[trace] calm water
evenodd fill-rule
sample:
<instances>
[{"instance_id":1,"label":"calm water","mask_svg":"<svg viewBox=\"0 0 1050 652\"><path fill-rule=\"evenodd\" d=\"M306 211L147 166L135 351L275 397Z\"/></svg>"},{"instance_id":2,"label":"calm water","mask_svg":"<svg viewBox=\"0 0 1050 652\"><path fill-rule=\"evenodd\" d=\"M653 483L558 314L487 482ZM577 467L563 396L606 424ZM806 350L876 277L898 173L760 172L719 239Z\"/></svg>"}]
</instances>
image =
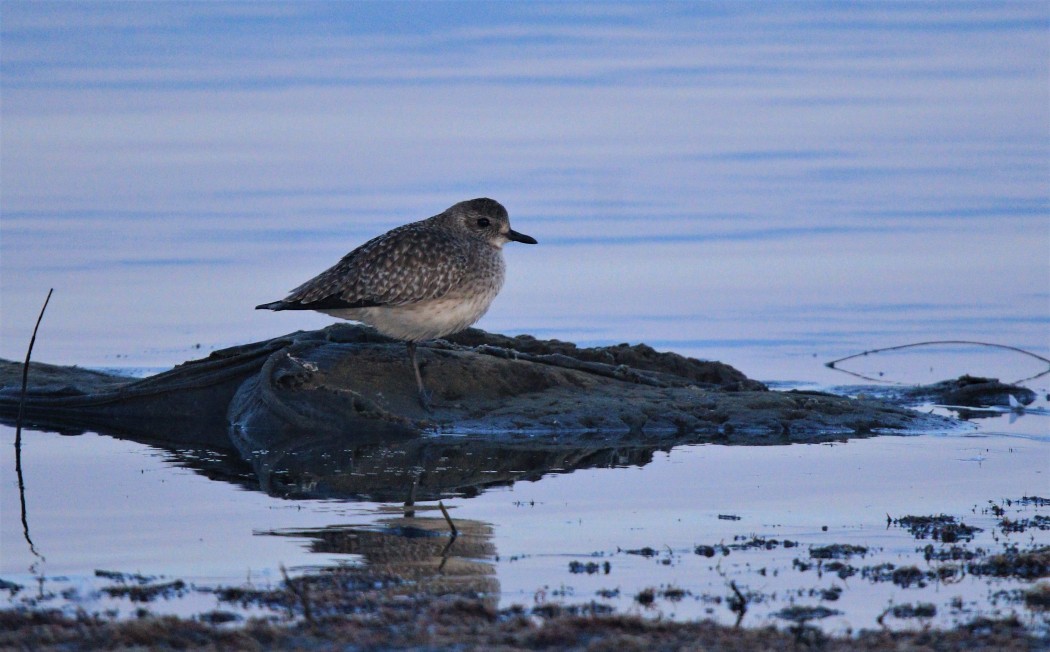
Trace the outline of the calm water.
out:
<instances>
[{"instance_id":1,"label":"calm water","mask_svg":"<svg viewBox=\"0 0 1050 652\"><path fill-rule=\"evenodd\" d=\"M1045 4L487 4L4 4L0 5L2 136L0 151L0 357L21 358L46 289L56 288L33 355L36 360L94 367L159 370L216 348L328 324L327 316L254 312L365 240L397 224L431 215L462 199L490 195L508 206L515 228L539 239L539 247L507 247L508 281L480 328L599 344L631 341L730 363L754 378L827 386L851 382L822 363L868 349L931 340L991 341L1050 357L1050 12ZM769 535L820 544L829 524L834 542L865 537L891 509L936 513L1049 490L1050 442L1045 417L983 421L978 440L961 434L758 451L704 447L656 454L650 463L552 476L456 502L456 517L491 524L503 599L525 601L564 582L582 600L614 583L566 573L568 561L644 544L681 552L741 528L711 517L729 509ZM382 515L376 503L284 501L209 477L176 453L101 437L28 433L25 454L36 543L48 559L38 573L81 581L99 567L216 582L273 582L277 567L327 564L305 548L308 538L264 534L371 523ZM860 362L862 372L910 384L969 373L1020 380L1041 370L1032 359L972 345L887 354ZM699 570L700 558L667 564L614 556L624 604L645 584L682 583L699 592L722 578ZM15 513L9 430L3 430L3 578L33 576ZM850 622L867 626L892 595L855 593ZM680 488L672 498L647 491L665 480ZM898 471L898 461L915 456L927 471ZM702 615L706 605L681 602L677 615ZM746 490L748 477L774 478L757 494ZM898 533L889 548L904 549L911 538ZM811 467L812 486L792 474ZM1045 398L1047 377L1029 383Z\"/></svg>"}]
</instances>

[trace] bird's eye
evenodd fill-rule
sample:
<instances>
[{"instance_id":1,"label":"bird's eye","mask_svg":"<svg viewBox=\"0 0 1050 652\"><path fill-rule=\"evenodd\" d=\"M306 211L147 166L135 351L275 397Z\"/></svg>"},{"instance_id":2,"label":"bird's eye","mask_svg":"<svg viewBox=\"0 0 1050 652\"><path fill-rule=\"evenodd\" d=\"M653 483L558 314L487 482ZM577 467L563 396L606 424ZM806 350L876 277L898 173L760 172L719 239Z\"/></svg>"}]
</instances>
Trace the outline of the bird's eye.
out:
<instances>
[{"instance_id":1,"label":"bird's eye","mask_svg":"<svg viewBox=\"0 0 1050 652\"><path fill-rule=\"evenodd\" d=\"M484 228L490 226L490 220L487 218L482 217L482 218L477 219L477 222L476 222L478 226Z\"/></svg>"}]
</instances>

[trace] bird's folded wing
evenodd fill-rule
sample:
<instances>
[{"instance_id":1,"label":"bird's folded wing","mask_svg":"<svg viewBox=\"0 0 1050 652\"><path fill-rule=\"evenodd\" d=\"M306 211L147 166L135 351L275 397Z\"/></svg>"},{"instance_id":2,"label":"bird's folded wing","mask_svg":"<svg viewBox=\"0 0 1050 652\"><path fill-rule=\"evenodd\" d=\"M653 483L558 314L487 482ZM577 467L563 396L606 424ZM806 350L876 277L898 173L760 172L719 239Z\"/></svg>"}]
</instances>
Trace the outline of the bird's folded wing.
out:
<instances>
[{"instance_id":1,"label":"bird's folded wing","mask_svg":"<svg viewBox=\"0 0 1050 652\"><path fill-rule=\"evenodd\" d=\"M348 254L337 264L295 289L284 301L314 308L350 308L383 305L402 305L443 297L464 281L468 272L467 255L452 237L439 231L428 230L424 236L417 238L402 232L415 225L407 225L366 243Z\"/></svg>"}]
</instances>

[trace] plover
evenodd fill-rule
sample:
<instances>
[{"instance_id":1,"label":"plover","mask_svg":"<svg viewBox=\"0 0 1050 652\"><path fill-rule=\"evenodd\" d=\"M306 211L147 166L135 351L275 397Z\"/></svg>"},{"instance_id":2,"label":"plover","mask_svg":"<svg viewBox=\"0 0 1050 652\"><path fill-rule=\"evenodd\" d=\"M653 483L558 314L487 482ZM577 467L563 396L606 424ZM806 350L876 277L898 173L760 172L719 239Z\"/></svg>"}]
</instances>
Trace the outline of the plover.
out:
<instances>
[{"instance_id":1,"label":"plover","mask_svg":"<svg viewBox=\"0 0 1050 652\"><path fill-rule=\"evenodd\" d=\"M421 341L443 337L466 329L482 317L501 288L506 273L501 247L509 241L536 244L535 238L511 230L507 210L497 200L478 198L455 204L438 215L398 227L367 242L344 256L338 263L296 288L283 300L258 305L255 309L284 310L315 310L343 319L369 324L385 335L405 341L417 383L420 403L428 411L430 404L416 357L416 344Z\"/></svg>"}]
</instances>

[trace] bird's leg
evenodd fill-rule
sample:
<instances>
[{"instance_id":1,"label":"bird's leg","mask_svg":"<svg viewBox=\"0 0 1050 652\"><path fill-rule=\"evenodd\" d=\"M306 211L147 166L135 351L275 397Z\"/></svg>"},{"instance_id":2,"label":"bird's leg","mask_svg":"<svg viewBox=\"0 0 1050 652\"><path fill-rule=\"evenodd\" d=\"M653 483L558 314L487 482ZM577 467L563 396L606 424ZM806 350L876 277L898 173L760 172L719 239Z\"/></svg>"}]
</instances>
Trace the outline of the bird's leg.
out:
<instances>
[{"instance_id":1,"label":"bird's leg","mask_svg":"<svg viewBox=\"0 0 1050 652\"><path fill-rule=\"evenodd\" d=\"M425 388L420 370L416 353L416 343L411 341L406 342L408 352L413 368L417 383L419 400L421 405L425 411L431 412L430 394Z\"/></svg>"},{"instance_id":2,"label":"bird's leg","mask_svg":"<svg viewBox=\"0 0 1050 652\"><path fill-rule=\"evenodd\" d=\"M413 476L411 487L404 505L404 518L414 518L416 513L415 508L415 503L419 478L419 473Z\"/></svg>"}]
</instances>

